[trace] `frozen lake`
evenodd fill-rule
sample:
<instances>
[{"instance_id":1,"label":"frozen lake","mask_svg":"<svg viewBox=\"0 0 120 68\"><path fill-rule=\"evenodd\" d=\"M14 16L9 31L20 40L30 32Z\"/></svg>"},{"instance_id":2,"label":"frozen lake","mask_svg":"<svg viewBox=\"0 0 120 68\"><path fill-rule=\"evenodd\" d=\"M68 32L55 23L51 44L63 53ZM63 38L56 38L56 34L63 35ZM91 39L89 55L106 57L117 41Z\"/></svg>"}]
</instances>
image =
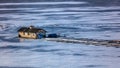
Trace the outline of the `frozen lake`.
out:
<instances>
[{"instance_id":1,"label":"frozen lake","mask_svg":"<svg viewBox=\"0 0 120 68\"><path fill-rule=\"evenodd\" d=\"M81 44L65 43L49 41L44 40L22 39L18 39L17 36L17 31L19 27L24 26L28 26L32 25L46 29L49 33L56 33L67 36L67 37L80 38L96 39L113 40L120 40L120 36L119 38L120 32L120 1L118 0L87 0L55 0L51 1L47 0L43 0L39 1L35 0L23 0L25 1L17 0L0 0L0 68L119 68L120 66L120 49L118 48L112 47L98 46Z\"/></svg>"}]
</instances>

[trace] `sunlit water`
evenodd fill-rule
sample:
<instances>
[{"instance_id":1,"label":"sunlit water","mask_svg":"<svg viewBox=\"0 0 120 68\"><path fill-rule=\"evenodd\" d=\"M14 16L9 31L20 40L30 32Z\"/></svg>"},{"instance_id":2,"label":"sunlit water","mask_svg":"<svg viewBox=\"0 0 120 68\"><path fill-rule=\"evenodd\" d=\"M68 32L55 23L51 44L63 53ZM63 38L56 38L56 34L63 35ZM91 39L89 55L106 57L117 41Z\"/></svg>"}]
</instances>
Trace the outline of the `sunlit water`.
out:
<instances>
[{"instance_id":1,"label":"sunlit water","mask_svg":"<svg viewBox=\"0 0 120 68\"><path fill-rule=\"evenodd\" d=\"M19 0L12 1L1 0L0 7L0 68L119 68L120 66L120 50L119 48L100 46L88 45L82 44L64 43L48 41L41 39L42 40L26 39L21 39L17 38L17 30L22 26L28 26L32 25L46 29L49 33L56 33L67 36L68 37L79 38L100 39L110 40L111 39L120 40L120 7L119 5L120 1L118 0L110 1L112 0L105 0L101 1L93 0L72 0L66 1L68 0L62 1L63 0L58 1L54 0L55 1L39 1L29 0L31 1L24 0L24 2L23 2Z\"/></svg>"}]
</instances>

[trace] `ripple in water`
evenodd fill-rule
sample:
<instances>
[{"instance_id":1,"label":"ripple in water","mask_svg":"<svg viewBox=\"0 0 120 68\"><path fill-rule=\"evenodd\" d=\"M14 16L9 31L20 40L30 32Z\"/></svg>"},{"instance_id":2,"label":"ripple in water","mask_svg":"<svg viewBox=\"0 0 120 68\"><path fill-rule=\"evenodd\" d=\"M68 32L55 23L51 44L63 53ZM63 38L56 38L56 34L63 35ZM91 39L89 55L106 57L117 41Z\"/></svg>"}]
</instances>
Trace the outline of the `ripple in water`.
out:
<instances>
[{"instance_id":1,"label":"ripple in water","mask_svg":"<svg viewBox=\"0 0 120 68\"><path fill-rule=\"evenodd\" d=\"M64 0L66 1L60 0L59 2L56 0L52 1L44 0L46 1L23 0L25 1L17 0L9 0L11 1L5 0L0 0L0 68L102 68L117 68L120 66L119 61L120 63L119 52L120 52L119 48L107 47L101 46L97 46L89 45L89 46L82 44L64 43L48 41L43 40L25 39L18 39L17 36L17 30L22 26L26 26L33 25L37 27L41 27L45 29L50 33L60 33L61 35L65 35L68 37L78 38L107 39L112 39L119 40L120 28L119 29L120 23L120 12L119 1L117 0L112 1L110 0L104 0L100 1L92 0L85 0L87 1L79 0L80 1L74 0Z\"/></svg>"}]
</instances>

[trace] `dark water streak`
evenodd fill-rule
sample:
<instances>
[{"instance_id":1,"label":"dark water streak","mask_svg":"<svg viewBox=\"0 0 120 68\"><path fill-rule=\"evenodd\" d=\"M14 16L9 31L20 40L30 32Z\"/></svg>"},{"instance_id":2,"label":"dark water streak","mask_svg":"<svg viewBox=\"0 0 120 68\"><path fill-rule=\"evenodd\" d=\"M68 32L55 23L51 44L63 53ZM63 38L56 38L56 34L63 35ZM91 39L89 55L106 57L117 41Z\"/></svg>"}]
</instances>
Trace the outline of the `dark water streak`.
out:
<instances>
[{"instance_id":1,"label":"dark water streak","mask_svg":"<svg viewBox=\"0 0 120 68\"><path fill-rule=\"evenodd\" d=\"M100 46L94 46L90 43L88 47L84 44L68 43L63 43L51 41L42 40L26 39L22 39L22 42L17 36L17 31L20 27L33 25L37 27L43 28L49 32L50 33L58 33L69 38L79 39L80 38L84 40L87 39L94 41L98 39L111 40L119 40L120 28L120 0L58 0L8 0L0 0L0 68L110 68L114 67L115 68L119 68L120 66L119 62L120 58L119 52L120 52L119 48ZM98 40L100 42L104 42L99 40Z\"/></svg>"}]
</instances>

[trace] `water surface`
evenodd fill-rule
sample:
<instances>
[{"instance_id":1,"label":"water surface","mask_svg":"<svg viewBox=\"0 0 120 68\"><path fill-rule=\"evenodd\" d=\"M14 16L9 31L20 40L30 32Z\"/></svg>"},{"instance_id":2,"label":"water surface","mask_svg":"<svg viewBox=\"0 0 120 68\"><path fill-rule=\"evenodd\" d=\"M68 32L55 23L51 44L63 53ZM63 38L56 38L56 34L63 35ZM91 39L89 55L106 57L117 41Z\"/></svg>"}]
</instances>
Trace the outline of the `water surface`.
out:
<instances>
[{"instance_id":1,"label":"water surface","mask_svg":"<svg viewBox=\"0 0 120 68\"><path fill-rule=\"evenodd\" d=\"M67 36L67 37L80 38L98 39L113 40L120 40L119 33L120 35L120 4L119 6L120 1L118 0L68 0L52 0L44 0L46 1L42 0L41 1L37 0L23 0L25 1L17 0L1 0L0 3L0 67L3 68L118 68L120 65L120 54L119 56L120 51L119 48L112 47L98 46L81 44L65 43L55 42L42 40L26 39L21 39L17 38L17 30L22 26L28 26L33 25L37 27L41 27L45 29L50 33L56 33Z\"/></svg>"}]
</instances>

